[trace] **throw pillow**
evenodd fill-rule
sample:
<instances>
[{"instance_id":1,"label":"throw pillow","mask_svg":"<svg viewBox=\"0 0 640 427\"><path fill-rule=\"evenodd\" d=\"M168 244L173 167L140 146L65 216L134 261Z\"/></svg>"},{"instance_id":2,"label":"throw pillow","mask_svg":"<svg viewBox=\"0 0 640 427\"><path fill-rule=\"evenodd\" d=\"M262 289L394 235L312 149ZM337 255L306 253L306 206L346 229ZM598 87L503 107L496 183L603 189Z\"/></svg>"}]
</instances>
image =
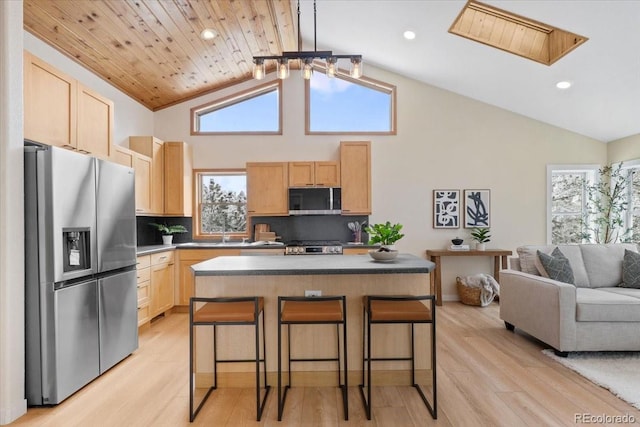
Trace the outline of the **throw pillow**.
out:
<instances>
[{"instance_id":1,"label":"throw pillow","mask_svg":"<svg viewBox=\"0 0 640 427\"><path fill-rule=\"evenodd\" d=\"M574 278L573 271L569 262L569 261L557 246L550 255L548 255L538 250L537 254L542 265L549 278L566 283L574 284Z\"/></svg>"},{"instance_id":2,"label":"throw pillow","mask_svg":"<svg viewBox=\"0 0 640 427\"><path fill-rule=\"evenodd\" d=\"M622 282L620 285L621 287L632 288L640 288L640 253L639 253L625 249L623 260L622 271Z\"/></svg>"}]
</instances>

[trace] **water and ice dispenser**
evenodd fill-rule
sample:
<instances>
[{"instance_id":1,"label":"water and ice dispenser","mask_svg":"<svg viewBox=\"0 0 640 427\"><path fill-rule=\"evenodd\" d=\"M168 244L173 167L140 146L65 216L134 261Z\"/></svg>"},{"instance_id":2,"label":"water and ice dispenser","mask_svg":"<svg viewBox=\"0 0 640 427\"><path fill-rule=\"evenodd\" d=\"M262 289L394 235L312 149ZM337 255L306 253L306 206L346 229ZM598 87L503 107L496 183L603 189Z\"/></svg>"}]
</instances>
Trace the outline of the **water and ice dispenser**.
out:
<instances>
[{"instance_id":1,"label":"water and ice dispenser","mask_svg":"<svg viewBox=\"0 0 640 427\"><path fill-rule=\"evenodd\" d=\"M90 238L90 231L88 227L86 228L67 228L63 229L63 271L68 272L91 269Z\"/></svg>"}]
</instances>

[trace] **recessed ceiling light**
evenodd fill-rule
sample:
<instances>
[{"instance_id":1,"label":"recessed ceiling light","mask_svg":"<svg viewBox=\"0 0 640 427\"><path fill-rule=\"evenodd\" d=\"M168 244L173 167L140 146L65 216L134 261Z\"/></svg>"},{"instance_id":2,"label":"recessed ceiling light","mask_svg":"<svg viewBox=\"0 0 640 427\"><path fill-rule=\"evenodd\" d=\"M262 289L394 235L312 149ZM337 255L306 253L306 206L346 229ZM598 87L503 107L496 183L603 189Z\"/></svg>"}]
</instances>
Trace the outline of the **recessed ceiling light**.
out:
<instances>
[{"instance_id":1,"label":"recessed ceiling light","mask_svg":"<svg viewBox=\"0 0 640 427\"><path fill-rule=\"evenodd\" d=\"M404 38L408 40L412 40L415 39L416 35L415 32L408 30L403 33Z\"/></svg>"},{"instance_id":2,"label":"recessed ceiling light","mask_svg":"<svg viewBox=\"0 0 640 427\"><path fill-rule=\"evenodd\" d=\"M200 37L204 40L210 40L216 37L217 36L217 32L215 30L207 28L206 28L200 33Z\"/></svg>"},{"instance_id":3,"label":"recessed ceiling light","mask_svg":"<svg viewBox=\"0 0 640 427\"><path fill-rule=\"evenodd\" d=\"M558 89L567 89L571 87L572 85L573 84L569 81L561 81L555 84Z\"/></svg>"}]
</instances>

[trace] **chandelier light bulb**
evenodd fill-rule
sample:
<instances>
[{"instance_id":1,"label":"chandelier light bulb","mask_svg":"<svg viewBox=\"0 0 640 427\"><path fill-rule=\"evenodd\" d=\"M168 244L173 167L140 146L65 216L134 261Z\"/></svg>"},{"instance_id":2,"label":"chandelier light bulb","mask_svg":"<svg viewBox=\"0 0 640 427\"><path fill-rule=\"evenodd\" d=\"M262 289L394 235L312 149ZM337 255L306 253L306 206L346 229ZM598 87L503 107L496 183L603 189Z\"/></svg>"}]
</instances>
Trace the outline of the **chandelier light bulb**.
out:
<instances>
[{"instance_id":1,"label":"chandelier light bulb","mask_svg":"<svg viewBox=\"0 0 640 427\"><path fill-rule=\"evenodd\" d=\"M290 71L289 63L288 59L284 58L280 59L278 59L277 73L277 77L280 79L285 79L289 77Z\"/></svg>"},{"instance_id":2,"label":"chandelier light bulb","mask_svg":"<svg viewBox=\"0 0 640 427\"><path fill-rule=\"evenodd\" d=\"M351 59L350 76L353 78L357 79L361 77L362 77L362 59L360 58L352 57Z\"/></svg>"},{"instance_id":3,"label":"chandelier light bulb","mask_svg":"<svg viewBox=\"0 0 640 427\"><path fill-rule=\"evenodd\" d=\"M307 58L303 59L303 64L301 68L301 75L303 79L307 80L311 79L313 72L312 61L314 60L311 58Z\"/></svg>"},{"instance_id":4,"label":"chandelier light bulb","mask_svg":"<svg viewBox=\"0 0 640 427\"><path fill-rule=\"evenodd\" d=\"M336 76L337 72L337 58L335 57L328 57L326 60L326 76L330 78L334 78Z\"/></svg>"},{"instance_id":5,"label":"chandelier light bulb","mask_svg":"<svg viewBox=\"0 0 640 427\"><path fill-rule=\"evenodd\" d=\"M253 76L256 80L260 80L264 79L266 73L264 61L265 60L256 58L255 60L254 58Z\"/></svg>"}]
</instances>

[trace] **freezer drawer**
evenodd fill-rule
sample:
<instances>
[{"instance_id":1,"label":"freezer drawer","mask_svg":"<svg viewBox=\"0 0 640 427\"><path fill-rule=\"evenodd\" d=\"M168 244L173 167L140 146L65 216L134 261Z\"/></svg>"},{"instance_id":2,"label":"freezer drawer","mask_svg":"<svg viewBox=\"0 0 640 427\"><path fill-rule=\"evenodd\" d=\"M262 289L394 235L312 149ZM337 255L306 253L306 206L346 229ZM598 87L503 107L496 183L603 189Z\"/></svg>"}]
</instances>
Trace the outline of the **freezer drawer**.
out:
<instances>
[{"instance_id":1,"label":"freezer drawer","mask_svg":"<svg viewBox=\"0 0 640 427\"><path fill-rule=\"evenodd\" d=\"M119 273L101 278L98 283L99 292L100 358L100 375L122 360L138 348L138 340L137 277L135 269Z\"/></svg>"},{"instance_id":2,"label":"freezer drawer","mask_svg":"<svg viewBox=\"0 0 640 427\"><path fill-rule=\"evenodd\" d=\"M43 370L43 404L57 404L99 376L99 359L97 293L97 283L95 279L54 291L55 337L43 337L50 342L44 348L55 346L55 351L42 361L49 366ZM49 369L55 365L54 371Z\"/></svg>"}]
</instances>

